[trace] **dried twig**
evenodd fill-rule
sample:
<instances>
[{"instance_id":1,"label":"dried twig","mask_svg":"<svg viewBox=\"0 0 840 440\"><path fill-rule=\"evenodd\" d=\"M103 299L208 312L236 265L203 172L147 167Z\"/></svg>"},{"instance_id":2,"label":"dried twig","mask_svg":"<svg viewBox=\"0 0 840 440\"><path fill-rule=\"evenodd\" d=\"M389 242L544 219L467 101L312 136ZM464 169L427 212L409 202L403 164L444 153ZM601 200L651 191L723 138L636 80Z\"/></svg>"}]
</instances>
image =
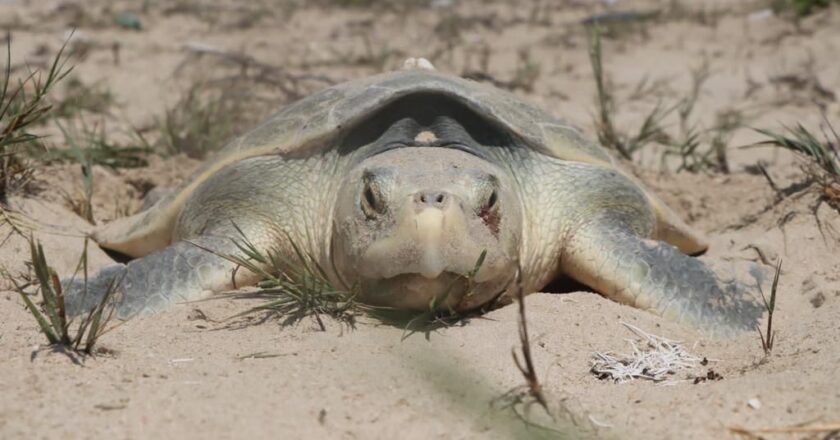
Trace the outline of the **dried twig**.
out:
<instances>
[{"instance_id":1,"label":"dried twig","mask_svg":"<svg viewBox=\"0 0 840 440\"><path fill-rule=\"evenodd\" d=\"M547 413L551 414L540 383L537 376L531 353L531 349L527 323L523 289L520 281L517 291L517 295L519 316L518 327L521 346L520 348L522 357L521 362L515 348L512 351L512 356L517 367L522 374L526 381L529 396L535 400L538 404L544 408Z\"/></svg>"},{"instance_id":2,"label":"dried twig","mask_svg":"<svg viewBox=\"0 0 840 440\"><path fill-rule=\"evenodd\" d=\"M825 423L809 425L797 425L785 427L762 428L750 429L738 426L732 426L728 428L731 432L753 438L761 438L760 434L772 434L813 433L835 433L840 432L840 422L832 422L830 423Z\"/></svg>"}]
</instances>

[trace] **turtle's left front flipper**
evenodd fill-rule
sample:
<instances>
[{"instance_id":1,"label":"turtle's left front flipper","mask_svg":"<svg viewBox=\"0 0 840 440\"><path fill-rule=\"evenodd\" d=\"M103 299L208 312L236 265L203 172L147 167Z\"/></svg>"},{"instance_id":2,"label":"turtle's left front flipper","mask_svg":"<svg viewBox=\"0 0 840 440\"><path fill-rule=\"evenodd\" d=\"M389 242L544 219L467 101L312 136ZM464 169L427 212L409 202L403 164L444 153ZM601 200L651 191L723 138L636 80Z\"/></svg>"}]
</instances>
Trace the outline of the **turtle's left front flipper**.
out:
<instances>
[{"instance_id":1,"label":"turtle's left front flipper","mask_svg":"<svg viewBox=\"0 0 840 440\"><path fill-rule=\"evenodd\" d=\"M536 237L555 236L556 240L541 241L531 240L533 249L525 256L536 255L534 268L553 268L614 300L653 312L700 329L711 335L729 335L752 329L761 317L762 309L754 297L755 285L724 280L701 260L687 255L705 248L700 236L683 223L654 196L647 193L636 181L616 169L598 165L552 160L540 160L533 165L534 172L522 180L536 202L531 211L541 219L535 223L541 229L531 234Z\"/></svg>"},{"instance_id":2,"label":"turtle's left front flipper","mask_svg":"<svg viewBox=\"0 0 840 440\"><path fill-rule=\"evenodd\" d=\"M735 280L724 280L701 260L681 253L676 247L663 242L643 238L617 220L606 214L573 233L566 245L561 264L563 272L614 300L652 311L675 321L687 324L713 336L731 336L754 329L763 312L752 291L757 287L743 284Z\"/></svg>"},{"instance_id":3,"label":"turtle's left front flipper","mask_svg":"<svg viewBox=\"0 0 840 440\"><path fill-rule=\"evenodd\" d=\"M213 292L217 292L232 288L232 272L236 265L218 255L236 252L235 244L228 238L208 236L202 236L189 241L180 241L160 251L132 261L125 265L120 264L107 267L88 280L87 290L81 278L63 282L68 314L73 316L85 313L95 307L114 282L116 298L116 318L123 319L154 313L173 303L190 301L202 298Z\"/></svg>"}]
</instances>

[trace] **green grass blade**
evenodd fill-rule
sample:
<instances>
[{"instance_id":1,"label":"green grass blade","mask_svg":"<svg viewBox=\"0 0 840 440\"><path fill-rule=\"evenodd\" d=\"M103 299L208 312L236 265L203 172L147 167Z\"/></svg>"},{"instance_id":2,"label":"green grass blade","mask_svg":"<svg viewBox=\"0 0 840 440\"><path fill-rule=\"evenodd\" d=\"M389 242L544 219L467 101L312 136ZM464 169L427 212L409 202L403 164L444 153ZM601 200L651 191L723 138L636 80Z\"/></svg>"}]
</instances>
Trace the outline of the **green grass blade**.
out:
<instances>
[{"instance_id":1,"label":"green grass blade","mask_svg":"<svg viewBox=\"0 0 840 440\"><path fill-rule=\"evenodd\" d=\"M80 303L84 303L88 293L88 249L89 239L87 236L84 241L83 250L82 254L74 272L71 282L73 281L81 268L83 278L83 283L82 298L80 299ZM72 343L74 347L78 347L83 336L87 329L88 320L81 319L74 340Z\"/></svg>"},{"instance_id":2,"label":"green grass blade","mask_svg":"<svg viewBox=\"0 0 840 440\"><path fill-rule=\"evenodd\" d=\"M66 334L65 327L65 322L61 321L58 312L57 298L52 286L52 277L44 256L43 249L40 243L36 243L30 236L30 247L32 262L41 290L42 297L44 301L44 308L54 330L61 338Z\"/></svg>"},{"instance_id":3,"label":"green grass blade","mask_svg":"<svg viewBox=\"0 0 840 440\"><path fill-rule=\"evenodd\" d=\"M2 84L2 88L0 88L0 120L1 122L8 112L12 102L12 99L6 100L8 92L11 75L11 41L7 41L7 56L5 69ZM0 140L2 140L1 136Z\"/></svg>"},{"instance_id":4,"label":"green grass blade","mask_svg":"<svg viewBox=\"0 0 840 440\"><path fill-rule=\"evenodd\" d=\"M102 333L102 327L108 320L102 320L103 313L108 306L111 299L117 288L122 281L125 273L119 279L115 278L111 280L103 297L95 309L89 314L87 319L90 323L88 327L86 342L83 351L88 354L91 354L98 338Z\"/></svg>"},{"instance_id":5,"label":"green grass blade","mask_svg":"<svg viewBox=\"0 0 840 440\"><path fill-rule=\"evenodd\" d=\"M51 324L38 309L21 287L14 279L9 278L15 286L15 288L23 300L27 308L36 320L42 332L47 337L49 344L56 344L60 342L59 336L55 333Z\"/></svg>"}]
</instances>

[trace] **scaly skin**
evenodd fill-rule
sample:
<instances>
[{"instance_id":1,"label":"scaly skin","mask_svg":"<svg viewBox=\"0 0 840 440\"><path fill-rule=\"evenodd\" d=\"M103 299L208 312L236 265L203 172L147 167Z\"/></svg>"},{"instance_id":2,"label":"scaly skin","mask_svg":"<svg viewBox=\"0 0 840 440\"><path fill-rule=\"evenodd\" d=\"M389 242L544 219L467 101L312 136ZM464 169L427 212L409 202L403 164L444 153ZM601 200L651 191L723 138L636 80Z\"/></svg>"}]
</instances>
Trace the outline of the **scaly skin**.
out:
<instances>
[{"instance_id":1,"label":"scaly skin","mask_svg":"<svg viewBox=\"0 0 840 440\"><path fill-rule=\"evenodd\" d=\"M681 253L675 246L663 241L668 235L653 212L647 197L632 180L612 169L592 165L535 157L528 163L531 173L519 175L527 212L532 217L523 248L522 260L530 290L538 290L561 272L616 301L647 310L699 329L712 336L729 336L753 329L762 315L762 309L749 294L752 288L733 281L724 282L699 259Z\"/></svg>"},{"instance_id":2,"label":"scaly skin","mask_svg":"<svg viewBox=\"0 0 840 440\"><path fill-rule=\"evenodd\" d=\"M118 301L115 316L121 320L140 315L147 315L163 310L172 303L199 299L208 293L232 288L231 275L234 264L201 248L197 245L222 253L236 251L227 237L202 236L192 242L180 241L150 256L134 260L125 265L120 264L107 267L88 281L86 294L83 280L65 281L67 313L72 316L85 312L96 306L107 292L110 284L116 282L115 297Z\"/></svg>"},{"instance_id":3,"label":"scaly skin","mask_svg":"<svg viewBox=\"0 0 840 440\"><path fill-rule=\"evenodd\" d=\"M322 210L334 196L323 167L336 157L288 160L275 156L247 159L223 170L201 185L186 203L174 232L173 244L164 249L128 263L108 267L89 280L87 295L81 280L65 281L68 301L68 313L75 316L97 305L113 279L122 280L118 286L116 316L121 319L151 314L162 310L171 304L202 299L213 293L251 284L257 281L252 274L238 269L235 286L231 276L236 265L218 255L240 255L234 240L243 240L237 228L262 252L276 252L290 262L297 260L288 238L310 255L326 257L325 239L331 220ZM270 175L274 183L265 178Z\"/></svg>"}]
</instances>

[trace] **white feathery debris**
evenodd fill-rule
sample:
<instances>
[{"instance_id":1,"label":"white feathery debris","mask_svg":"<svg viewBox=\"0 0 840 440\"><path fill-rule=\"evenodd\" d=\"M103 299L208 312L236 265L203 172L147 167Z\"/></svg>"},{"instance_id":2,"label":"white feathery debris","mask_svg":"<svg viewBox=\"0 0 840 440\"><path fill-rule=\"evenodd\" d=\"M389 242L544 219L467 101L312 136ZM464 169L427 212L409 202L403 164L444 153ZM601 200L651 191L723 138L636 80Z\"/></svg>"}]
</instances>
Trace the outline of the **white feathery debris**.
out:
<instances>
[{"instance_id":1,"label":"white feathery debris","mask_svg":"<svg viewBox=\"0 0 840 440\"><path fill-rule=\"evenodd\" d=\"M434 66L428 59L420 57L418 58L410 57L404 61L402 69L405 70L426 70L433 71L437 69Z\"/></svg>"},{"instance_id":2,"label":"white feathery debris","mask_svg":"<svg viewBox=\"0 0 840 440\"><path fill-rule=\"evenodd\" d=\"M590 371L601 379L610 379L617 383L621 383L635 379L642 379L649 380L663 384L673 384L678 381L669 379L674 376L678 370L691 369L696 367L702 358L686 352L679 341L670 340L663 337L650 334L630 324L623 322L621 323L643 341L627 339L633 350L632 354L617 355L607 352L598 352L594 353Z\"/></svg>"}]
</instances>

